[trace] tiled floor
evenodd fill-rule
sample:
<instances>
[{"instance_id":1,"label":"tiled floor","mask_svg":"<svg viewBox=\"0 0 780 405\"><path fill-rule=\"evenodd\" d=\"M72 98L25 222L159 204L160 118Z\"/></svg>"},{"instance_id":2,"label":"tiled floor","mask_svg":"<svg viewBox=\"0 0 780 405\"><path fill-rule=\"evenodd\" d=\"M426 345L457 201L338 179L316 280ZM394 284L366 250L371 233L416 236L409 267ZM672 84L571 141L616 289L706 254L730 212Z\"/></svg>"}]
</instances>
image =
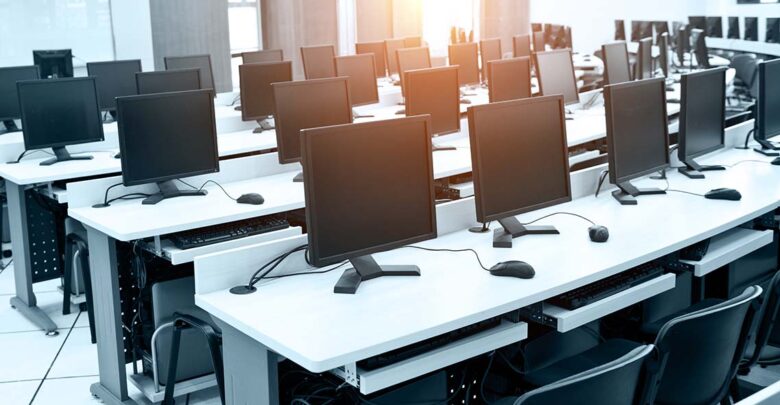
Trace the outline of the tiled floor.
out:
<instances>
[{"instance_id":1,"label":"tiled floor","mask_svg":"<svg viewBox=\"0 0 780 405\"><path fill-rule=\"evenodd\" d=\"M49 315L59 328L59 336L48 337L9 305L9 301L14 292L13 265L0 272L0 401L3 405L40 404L97 404L102 403L90 395L89 386L98 380L97 347L91 343L86 313L79 313L75 306L70 316L61 314L62 296L57 290L59 279L34 285L39 307ZM216 389L191 395L188 404L202 404L215 405L220 403ZM140 404L150 404L129 382L130 396ZM176 402L185 404L186 397Z\"/></svg>"}]
</instances>

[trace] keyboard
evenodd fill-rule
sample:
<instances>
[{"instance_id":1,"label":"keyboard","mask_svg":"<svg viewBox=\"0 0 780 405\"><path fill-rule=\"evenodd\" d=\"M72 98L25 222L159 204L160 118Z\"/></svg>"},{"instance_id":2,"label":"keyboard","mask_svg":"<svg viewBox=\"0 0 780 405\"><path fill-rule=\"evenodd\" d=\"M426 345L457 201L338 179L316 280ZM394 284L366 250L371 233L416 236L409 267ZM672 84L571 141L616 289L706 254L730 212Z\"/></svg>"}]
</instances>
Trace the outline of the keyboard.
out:
<instances>
[{"instance_id":1,"label":"keyboard","mask_svg":"<svg viewBox=\"0 0 780 405\"><path fill-rule=\"evenodd\" d=\"M560 295L549 300L547 302L565 309L573 310L590 304L653 279L662 275L664 270L659 264L652 262L634 268L616 275L587 285Z\"/></svg>"},{"instance_id":2,"label":"keyboard","mask_svg":"<svg viewBox=\"0 0 780 405\"><path fill-rule=\"evenodd\" d=\"M422 354L444 346L448 344L493 328L500 325L502 318L499 316L467 326L463 328L441 335L407 346L364 360L358 362L357 366L364 370L374 370L412 358Z\"/></svg>"},{"instance_id":3,"label":"keyboard","mask_svg":"<svg viewBox=\"0 0 780 405\"><path fill-rule=\"evenodd\" d=\"M288 221L282 216L268 216L264 217L252 218L247 220L222 224L174 234L167 236L178 249L188 249L210 245L227 241L270 232L285 229L289 227Z\"/></svg>"}]
</instances>

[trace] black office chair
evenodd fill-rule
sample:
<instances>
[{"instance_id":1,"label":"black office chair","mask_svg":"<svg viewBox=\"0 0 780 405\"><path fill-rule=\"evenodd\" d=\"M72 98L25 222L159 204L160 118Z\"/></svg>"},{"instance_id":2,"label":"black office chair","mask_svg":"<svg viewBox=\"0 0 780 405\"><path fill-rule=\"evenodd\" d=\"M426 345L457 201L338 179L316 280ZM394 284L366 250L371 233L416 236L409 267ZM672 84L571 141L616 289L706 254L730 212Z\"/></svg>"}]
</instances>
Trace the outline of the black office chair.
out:
<instances>
[{"instance_id":1,"label":"black office chair","mask_svg":"<svg viewBox=\"0 0 780 405\"><path fill-rule=\"evenodd\" d=\"M780 364L780 347L770 345L770 338L773 333L778 314L780 311L780 272L777 272L769 283L761 300L761 306L756 324L754 326L755 330L752 334L755 338L749 344L742 362L740 363L738 371L740 375L746 375L750 373L750 368L756 365L766 366Z\"/></svg>"},{"instance_id":2,"label":"black office chair","mask_svg":"<svg viewBox=\"0 0 780 405\"><path fill-rule=\"evenodd\" d=\"M674 405L708 405L728 399L730 385L736 374L738 365L744 353L756 309L751 304L763 292L759 286L752 286L733 299L719 303L707 308L672 319L661 328L655 342L660 355L660 378L648 397L655 398L655 404ZM598 365L608 363L620 358L641 344L622 339L611 339L578 355L559 361L549 366L526 374L525 382L533 386L541 387L582 372Z\"/></svg>"},{"instance_id":3,"label":"black office chair","mask_svg":"<svg viewBox=\"0 0 780 405\"><path fill-rule=\"evenodd\" d=\"M514 398L505 398L499 401L494 405L542 405L575 403L609 405L621 405L642 404L651 402L652 398L647 397L650 392L649 387L655 383L654 363L657 361L653 344L637 347L618 359L529 392L520 397Z\"/></svg>"},{"instance_id":4,"label":"black office chair","mask_svg":"<svg viewBox=\"0 0 780 405\"><path fill-rule=\"evenodd\" d=\"M756 99L758 95L758 61L755 55L751 54L742 54L734 57L731 61L731 67L735 69L735 92L738 98L742 97L746 97L752 100Z\"/></svg>"},{"instance_id":5,"label":"black office chair","mask_svg":"<svg viewBox=\"0 0 780 405\"><path fill-rule=\"evenodd\" d=\"M73 232L66 235L64 258L63 285L63 303L62 312L64 316L70 313L71 303L71 290L76 269L74 267L80 268L83 282L90 331L91 341L94 345L96 342L96 334L94 320L93 300L91 286L91 279L89 263L89 251L87 243L77 232ZM79 259L78 266L74 266L74 262L76 255Z\"/></svg>"}]
</instances>

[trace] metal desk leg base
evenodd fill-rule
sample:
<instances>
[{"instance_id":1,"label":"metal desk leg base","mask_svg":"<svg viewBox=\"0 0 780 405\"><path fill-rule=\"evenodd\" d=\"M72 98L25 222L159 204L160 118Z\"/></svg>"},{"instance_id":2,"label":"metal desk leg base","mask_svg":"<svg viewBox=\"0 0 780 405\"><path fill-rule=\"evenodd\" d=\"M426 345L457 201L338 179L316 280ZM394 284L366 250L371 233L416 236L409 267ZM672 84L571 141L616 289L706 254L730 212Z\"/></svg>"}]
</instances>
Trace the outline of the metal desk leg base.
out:
<instances>
[{"instance_id":1,"label":"metal desk leg base","mask_svg":"<svg viewBox=\"0 0 780 405\"><path fill-rule=\"evenodd\" d=\"M19 311L24 317L28 319L41 329L44 330L47 336L57 336L59 333L56 325L38 306L30 306L28 305L18 297L12 297L10 301L11 306Z\"/></svg>"},{"instance_id":2,"label":"metal desk leg base","mask_svg":"<svg viewBox=\"0 0 780 405\"><path fill-rule=\"evenodd\" d=\"M94 396L100 399L103 403L111 405L136 405L137 403L132 399L128 399L124 401L121 401L102 385L99 383L95 383L90 386L90 393Z\"/></svg>"},{"instance_id":3,"label":"metal desk leg base","mask_svg":"<svg viewBox=\"0 0 780 405\"><path fill-rule=\"evenodd\" d=\"M278 355L268 349L260 343L218 319L214 319L222 331L226 402L226 404L235 404L279 405L278 371Z\"/></svg>"}]
</instances>

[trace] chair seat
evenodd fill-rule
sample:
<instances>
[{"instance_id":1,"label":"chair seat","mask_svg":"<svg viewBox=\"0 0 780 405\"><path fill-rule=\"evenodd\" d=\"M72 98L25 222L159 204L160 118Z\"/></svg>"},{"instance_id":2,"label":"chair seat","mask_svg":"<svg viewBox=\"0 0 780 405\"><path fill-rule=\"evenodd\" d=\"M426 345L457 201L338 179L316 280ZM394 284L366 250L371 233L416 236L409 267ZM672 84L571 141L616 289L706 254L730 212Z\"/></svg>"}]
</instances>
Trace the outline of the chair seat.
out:
<instances>
[{"instance_id":1,"label":"chair seat","mask_svg":"<svg viewBox=\"0 0 780 405\"><path fill-rule=\"evenodd\" d=\"M534 387L541 387L596 367L615 360L625 355L642 344L622 339L611 339L582 353L559 361L549 366L531 372L525 375L524 381Z\"/></svg>"},{"instance_id":2,"label":"chair seat","mask_svg":"<svg viewBox=\"0 0 780 405\"><path fill-rule=\"evenodd\" d=\"M669 321L674 318L708 308L723 302L725 301L721 299L705 299L682 310L659 319L655 321L643 324L640 329L641 333L649 338L649 340L654 340L661 328Z\"/></svg>"}]
</instances>

